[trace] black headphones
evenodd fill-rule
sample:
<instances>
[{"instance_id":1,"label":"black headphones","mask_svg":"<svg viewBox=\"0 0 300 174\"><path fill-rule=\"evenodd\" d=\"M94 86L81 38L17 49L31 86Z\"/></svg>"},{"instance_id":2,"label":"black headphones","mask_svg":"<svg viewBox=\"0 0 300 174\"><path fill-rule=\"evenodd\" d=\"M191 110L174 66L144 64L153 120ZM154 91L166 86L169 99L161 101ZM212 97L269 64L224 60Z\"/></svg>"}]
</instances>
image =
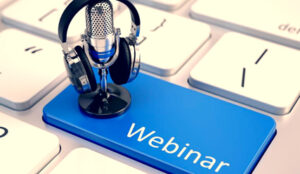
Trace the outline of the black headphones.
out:
<instances>
[{"instance_id":1,"label":"black headphones","mask_svg":"<svg viewBox=\"0 0 300 174\"><path fill-rule=\"evenodd\" d=\"M92 68L92 66L96 67L100 69L104 69L109 68L110 76L114 83L119 84L124 84L133 80L137 75L139 71L140 65L140 56L138 47L137 42L137 38L140 32L140 18L138 12L132 3L126 0L117 0L124 4L129 8L131 15L131 31L130 35L125 38L120 38L120 29L115 29L115 42L116 50L114 55L106 64L101 64L94 62L89 54L88 50L88 46L85 35L82 35L82 39L83 45L78 45L73 48L70 48L67 42L67 33L69 25L72 20L77 13L84 7L89 4L99 3L103 0L73 0L67 7L60 18L58 30L58 35L63 49L65 64L68 74L69 78L77 91L80 93L85 93L95 91L97 88L97 84Z\"/></svg>"}]
</instances>

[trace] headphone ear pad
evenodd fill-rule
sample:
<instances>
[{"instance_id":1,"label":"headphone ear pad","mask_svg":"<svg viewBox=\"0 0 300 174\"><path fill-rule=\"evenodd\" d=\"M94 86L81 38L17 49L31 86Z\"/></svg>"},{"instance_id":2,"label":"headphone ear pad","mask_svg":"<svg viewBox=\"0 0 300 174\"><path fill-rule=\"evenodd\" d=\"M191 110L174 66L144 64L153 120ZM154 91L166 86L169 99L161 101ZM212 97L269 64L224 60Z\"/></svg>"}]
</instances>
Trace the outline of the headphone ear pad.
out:
<instances>
[{"instance_id":1,"label":"headphone ear pad","mask_svg":"<svg viewBox=\"0 0 300 174\"><path fill-rule=\"evenodd\" d=\"M76 45L75 50L81 61L84 68L90 84L91 91L95 91L97 88L97 83L94 75L93 70L84 51L82 47L78 46L77 47Z\"/></svg>"},{"instance_id":2,"label":"headphone ear pad","mask_svg":"<svg viewBox=\"0 0 300 174\"><path fill-rule=\"evenodd\" d=\"M130 77L132 62L131 58L131 54L130 50L129 45L126 40L127 39L121 38L120 37L119 51L119 55L117 59L113 65L109 67L110 76L114 83L119 85L127 83Z\"/></svg>"}]
</instances>

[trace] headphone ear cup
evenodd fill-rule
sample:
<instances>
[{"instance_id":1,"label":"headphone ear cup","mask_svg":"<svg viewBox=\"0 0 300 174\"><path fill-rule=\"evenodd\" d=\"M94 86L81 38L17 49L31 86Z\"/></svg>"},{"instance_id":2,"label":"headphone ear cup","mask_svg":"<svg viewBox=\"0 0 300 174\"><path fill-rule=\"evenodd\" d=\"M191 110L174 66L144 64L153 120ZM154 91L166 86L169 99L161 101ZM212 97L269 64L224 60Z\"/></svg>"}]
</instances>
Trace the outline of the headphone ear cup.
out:
<instances>
[{"instance_id":1,"label":"headphone ear cup","mask_svg":"<svg viewBox=\"0 0 300 174\"><path fill-rule=\"evenodd\" d=\"M119 55L117 59L113 65L109 67L110 76L114 83L119 85L127 83L130 77L132 63L131 56L132 56L130 50L129 45L126 40L127 39L121 38L120 37L119 50Z\"/></svg>"},{"instance_id":2,"label":"headphone ear cup","mask_svg":"<svg viewBox=\"0 0 300 174\"><path fill-rule=\"evenodd\" d=\"M97 83L94 75L93 70L84 51L82 47L78 46L77 47L76 45L75 50L80 59L85 70L86 74L87 77L89 82L90 88L91 91L95 91L97 88Z\"/></svg>"}]
</instances>

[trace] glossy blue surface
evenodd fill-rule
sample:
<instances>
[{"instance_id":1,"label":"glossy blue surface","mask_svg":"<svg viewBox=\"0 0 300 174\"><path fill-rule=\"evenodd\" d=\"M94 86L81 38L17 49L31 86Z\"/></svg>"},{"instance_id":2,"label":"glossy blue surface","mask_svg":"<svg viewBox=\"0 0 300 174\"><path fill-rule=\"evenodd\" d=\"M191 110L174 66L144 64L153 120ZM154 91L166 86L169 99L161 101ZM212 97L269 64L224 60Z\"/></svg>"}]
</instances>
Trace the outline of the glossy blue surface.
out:
<instances>
[{"instance_id":1,"label":"glossy blue surface","mask_svg":"<svg viewBox=\"0 0 300 174\"><path fill-rule=\"evenodd\" d=\"M71 85L67 88L47 105L44 109L44 121L54 126L62 129L137 160L166 172L173 173L225 173L230 174L251 172L269 144L272 140L276 131L276 125L272 118L191 90L180 87L144 74L140 74L138 78L133 82L124 86L130 91L132 99L131 105L127 112L121 116L110 119L97 119L89 117L80 111L77 102L78 95Z\"/></svg>"}]
</instances>

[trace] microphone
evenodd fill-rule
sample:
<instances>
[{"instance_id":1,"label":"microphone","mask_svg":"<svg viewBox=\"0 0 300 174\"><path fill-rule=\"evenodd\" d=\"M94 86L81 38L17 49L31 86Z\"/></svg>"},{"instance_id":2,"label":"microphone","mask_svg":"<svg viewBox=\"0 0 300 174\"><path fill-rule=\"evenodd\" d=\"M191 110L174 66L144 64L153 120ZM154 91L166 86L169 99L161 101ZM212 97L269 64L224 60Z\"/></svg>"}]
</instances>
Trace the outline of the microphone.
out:
<instances>
[{"instance_id":1,"label":"microphone","mask_svg":"<svg viewBox=\"0 0 300 174\"><path fill-rule=\"evenodd\" d=\"M111 57L115 54L116 50L115 45L115 34L113 20L113 8L111 2L108 0L102 0L95 3L89 4L86 8L85 14L86 18L86 30L87 42L89 46L89 52L94 62L97 63L103 64L109 61Z\"/></svg>"}]
</instances>

